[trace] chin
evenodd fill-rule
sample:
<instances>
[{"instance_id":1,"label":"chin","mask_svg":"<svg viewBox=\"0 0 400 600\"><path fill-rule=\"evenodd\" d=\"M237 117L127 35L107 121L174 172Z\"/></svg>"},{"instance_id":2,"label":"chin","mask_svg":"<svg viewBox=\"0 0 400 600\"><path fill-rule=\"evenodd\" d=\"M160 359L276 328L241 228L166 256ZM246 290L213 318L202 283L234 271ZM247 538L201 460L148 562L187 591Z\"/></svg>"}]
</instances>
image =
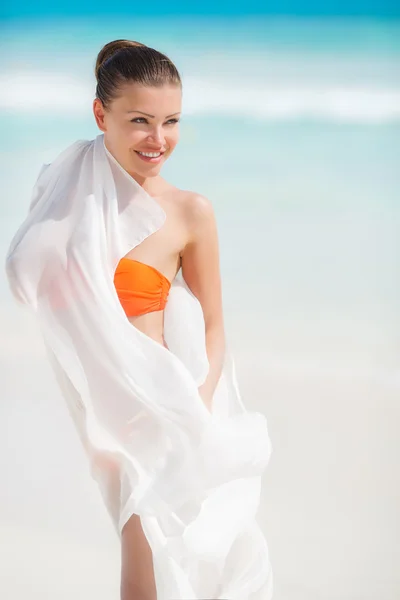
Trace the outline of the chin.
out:
<instances>
[{"instance_id":1,"label":"chin","mask_svg":"<svg viewBox=\"0 0 400 600\"><path fill-rule=\"evenodd\" d=\"M163 165L164 161L158 164L144 163L139 159L139 165L136 160L131 166L134 171L143 176L150 176L157 175L161 169Z\"/></svg>"},{"instance_id":2,"label":"chin","mask_svg":"<svg viewBox=\"0 0 400 600\"><path fill-rule=\"evenodd\" d=\"M141 175L145 177L150 177L158 175L161 169L161 165L154 165L152 166L148 166L147 168L135 169L136 172Z\"/></svg>"}]
</instances>

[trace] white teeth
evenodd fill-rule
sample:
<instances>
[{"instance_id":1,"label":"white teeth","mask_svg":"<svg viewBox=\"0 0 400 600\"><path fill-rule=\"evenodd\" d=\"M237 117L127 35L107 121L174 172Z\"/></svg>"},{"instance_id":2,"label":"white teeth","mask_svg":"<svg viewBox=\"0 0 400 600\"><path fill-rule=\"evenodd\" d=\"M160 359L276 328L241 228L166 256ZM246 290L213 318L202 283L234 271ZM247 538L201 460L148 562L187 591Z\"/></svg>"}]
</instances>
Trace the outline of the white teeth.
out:
<instances>
[{"instance_id":1,"label":"white teeth","mask_svg":"<svg viewBox=\"0 0 400 600\"><path fill-rule=\"evenodd\" d=\"M147 157L158 157L162 154L160 152L156 153L152 153L138 152L140 154Z\"/></svg>"}]
</instances>

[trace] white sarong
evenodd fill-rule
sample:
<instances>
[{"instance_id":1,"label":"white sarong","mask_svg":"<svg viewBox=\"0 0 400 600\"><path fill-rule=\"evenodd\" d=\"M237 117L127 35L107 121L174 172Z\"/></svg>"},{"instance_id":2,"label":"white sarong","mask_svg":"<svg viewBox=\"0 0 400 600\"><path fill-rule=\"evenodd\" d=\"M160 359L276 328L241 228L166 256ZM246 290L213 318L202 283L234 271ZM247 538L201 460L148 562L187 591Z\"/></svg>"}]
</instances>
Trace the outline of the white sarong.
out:
<instances>
[{"instance_id":1,"label":"white sarong","mask_svg":"<svg viewBox=\"0 0 400 600\"><path fill-rule=\"evenodd\" d=\"M220 599L229 600L271 600L273 577L266 540L256 520L260 499L261 478L272 452L265 415L246 411L237 386L233 358L227 348L224 366L213 400L213 414L205 406L197 390L208 373L204 321L201 306L179 273L172 283L164 316L164 336L168 349L141 332L129 322L120 303L112 280L119 260L163 225L166 215L161 207L122 167L105 147L103 134L90 141L77 141L41 170L33 191L28 215L13 238L7 255L6 270L11 290L16 299L32 308L38 320L48 355L73 420L88 456L91 472L97 483L118 535L133 513L138 514L152 551L158 600Z\"/></svg>"}]
</instances>

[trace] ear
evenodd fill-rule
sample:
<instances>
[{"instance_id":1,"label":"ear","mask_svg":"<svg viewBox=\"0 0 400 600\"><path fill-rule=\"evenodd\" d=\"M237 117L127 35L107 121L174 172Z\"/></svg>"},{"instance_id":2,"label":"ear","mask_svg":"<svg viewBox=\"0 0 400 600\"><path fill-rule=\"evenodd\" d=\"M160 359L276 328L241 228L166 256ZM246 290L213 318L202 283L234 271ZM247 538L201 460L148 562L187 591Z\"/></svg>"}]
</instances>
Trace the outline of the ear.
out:
<instances>
[{"instance_id":1,"label":"ear","mask_svg":"<svg viewBox=\"0 0 400 600\"><path fill-rule=\"evenodd\" d=\"M93 102L93 112L95 119L97 125L101 131L105 132L107 129L106 130L105 115L105 111L103 106L101 102L98 98L95 98Z\"/></svg>"}]
</instances>

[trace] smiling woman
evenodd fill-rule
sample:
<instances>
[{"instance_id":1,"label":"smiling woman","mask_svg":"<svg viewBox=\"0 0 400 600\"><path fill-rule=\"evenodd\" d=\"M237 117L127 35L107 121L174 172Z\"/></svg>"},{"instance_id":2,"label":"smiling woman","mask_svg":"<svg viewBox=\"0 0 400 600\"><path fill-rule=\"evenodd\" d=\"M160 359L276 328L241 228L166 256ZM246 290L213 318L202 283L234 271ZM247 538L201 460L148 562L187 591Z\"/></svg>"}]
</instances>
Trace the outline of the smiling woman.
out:
<instances>
[{"instance_id":1,"label":"smiling woman","mask_svg":"<svg viewBox=\"0 0 400 600\"><path fill-rule=\"evenodd\" d=\"M120 86L120 94L107 109L97 97L94 101L93 109L98 128L106 134L106 146L129 173L145 177L153 177L159 170L144 170L135 155L145 162L156 165L161 165L172 153L179 139L179 119L175 117L181 113L181 88L175 85L166 84L161 87L151 87L135 83L127 83ZM140 106L153 109L151 115L140 110ZM133 114L147 115L132 117ZM129 107L138 107L135 110Z\"/></svg>"},{"instance_id":2,"label":"smiling woman","mask_svg":"<svg viewBox=\"0 0 400 600\"><path fill-rule=\"evenodd\" d=\"M166 55L137 42L119 40L107 44L100 52L96 63L97 87L92 111L101 133L95 140L76 142L42 170L35 187L28 217L12 240L7 257L7 273L14 296L35 309L56 375L90 460L91 468L121 541L121 600L155 600L217 598L268 600L272 597L272 577L267 544L255 518L259 503L261 476L272 452L265 416L245 411L237 386L234 365L225 342L217 226L212 203L200 194L178 188L162 178L159 171L178 143L182 96L181 81L175 66Z\"/></svg>"},{"instance_id":3,"label":"smiling woman","mask_svg":"<svg viewBox=\"0 0 400 600\"><path fill-rule=\"evenodd\" d=\"M181 114L182 92L181 78L175 66L166 56L138 42L119 40L105 45L98 56L95 71L97 79L96 96L93 106L94 115L99 129L105 133L106 146L124 168L135 177L143 178L141 184L149 177L154 177L160 169L143 170L141 163L159 166L171 155L179 139L178 118L173 118ZM144 117L131 117L136 114Z\"/></svg>"}]
</instances>

